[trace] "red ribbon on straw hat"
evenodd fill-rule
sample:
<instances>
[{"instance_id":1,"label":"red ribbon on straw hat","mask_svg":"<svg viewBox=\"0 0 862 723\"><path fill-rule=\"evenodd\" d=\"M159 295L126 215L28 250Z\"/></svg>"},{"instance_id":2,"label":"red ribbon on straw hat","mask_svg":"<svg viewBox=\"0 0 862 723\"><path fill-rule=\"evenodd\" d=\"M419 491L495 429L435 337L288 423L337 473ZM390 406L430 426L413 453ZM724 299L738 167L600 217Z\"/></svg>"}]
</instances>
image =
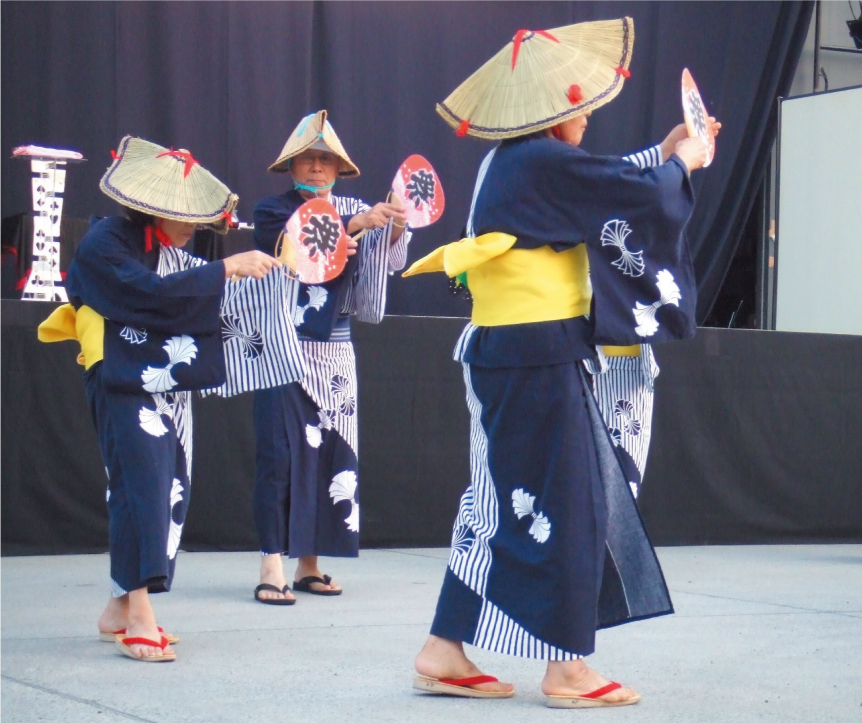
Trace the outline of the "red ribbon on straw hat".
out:
<instances>
[{"instance_id":1,"label":"red ribbon on straw hat","mask_svg":"<svg viewBox=\"0 0 862 723\"><path fill-rule=\"evenodd\" d=\"M188 176L191 170L194 165L200 165L198 161L194 159L191 153L185 150L174 150L171 146L170 150L158 155L157 158L167 156L184 159L185 163L184 172L183 174L184 178Z\"/></svg>"},{"instance_id":2,"label":"red ribbon on straw hat","mask_svg":"<svg viewBox=\"0 0 862 723\"><path fill-rule=\"evenodd\" d=\"M542 30L533 31L525 29L519 29L516 33L513 39L514 46L513 46L512 69L514 70L522 42L532 36L527 34L537 34L559 44L559 40L546 31Z\"/></svg>"}]
</instances>

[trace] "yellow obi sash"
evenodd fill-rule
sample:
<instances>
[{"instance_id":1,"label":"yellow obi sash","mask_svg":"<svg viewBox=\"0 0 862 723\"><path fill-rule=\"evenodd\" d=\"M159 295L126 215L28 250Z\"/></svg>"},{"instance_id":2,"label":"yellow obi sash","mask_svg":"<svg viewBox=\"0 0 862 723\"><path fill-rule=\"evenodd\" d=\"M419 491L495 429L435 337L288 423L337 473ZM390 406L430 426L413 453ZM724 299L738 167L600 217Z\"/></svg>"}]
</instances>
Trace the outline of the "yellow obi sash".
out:
<instances>
[{"instance_id":1,"label":"yellow obi sash","mask_svg":"<svg viewBox=\"0 0 862 723\"><path fill-rule=\"evenodd\" d=\"M77 362L88 369L97 362L102 360L104 356L104 318L88 306L82 306L77 310L70 304L65 304L57 308L38 328L38 340L48 343L69 340L78 340L82 349L77 358Z\"/></svg>"},{"instance_id":2,"label":"yellow obi sash","mask_svg":"<svg viewBox=\"0 0 862 723\"><path fill-rule=\"evenodd\" d=\"M589 313L591 296L586 249L583 244L559 253L546 246L536 249L512 249L517 237L495 232L473 238L466 238L439 248L414 264L404 273L405 277L423 273L442 271L452 278L466 273L467 285L473 298L472 322L479 326L500 326L574 318Z\"/></svg>"}]
</instances>

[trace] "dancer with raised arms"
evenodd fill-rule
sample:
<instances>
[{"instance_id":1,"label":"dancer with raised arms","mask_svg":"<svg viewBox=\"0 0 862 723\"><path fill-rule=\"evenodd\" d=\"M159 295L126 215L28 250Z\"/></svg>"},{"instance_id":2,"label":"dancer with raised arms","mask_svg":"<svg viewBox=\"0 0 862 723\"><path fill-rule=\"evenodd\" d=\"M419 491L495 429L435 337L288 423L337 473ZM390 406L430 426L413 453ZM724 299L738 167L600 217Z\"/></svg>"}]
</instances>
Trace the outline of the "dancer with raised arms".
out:
<instances>
[{"instance_id":1,"label":"dancer with raised arms","mask_svg":"<svg viewBox=\"0 0 862 723\"><path fill-rule=\"evenodd\" d=\"M688 173L704 164L706 145L699 139L682 139L660 166L614 157L593 157L578 148L590 112L614 99L628 77L634 34L631 18L539 31L524 30L438 106L438 112L461 135L502 141L480 165L465 239L443 247L414 264L406 275L439 270L467 285L473 298L472 318L455 347L455 359L463 363L471 425L471 483L461 500L447 569L429 639L415 660L415 687L426 692L474 697L509 697L515 688L481 672L467 657L462 644L548 662L542 688L549 706L567 708L630 705L641 699L635 691L607 680L583 662L595 649L596 629L673 612L669 594L607 427L596 404L584 365L600 360L596 348L683 339L694 334L695 282L683 231L695 203Z\"/></svg>"}]
</instances>

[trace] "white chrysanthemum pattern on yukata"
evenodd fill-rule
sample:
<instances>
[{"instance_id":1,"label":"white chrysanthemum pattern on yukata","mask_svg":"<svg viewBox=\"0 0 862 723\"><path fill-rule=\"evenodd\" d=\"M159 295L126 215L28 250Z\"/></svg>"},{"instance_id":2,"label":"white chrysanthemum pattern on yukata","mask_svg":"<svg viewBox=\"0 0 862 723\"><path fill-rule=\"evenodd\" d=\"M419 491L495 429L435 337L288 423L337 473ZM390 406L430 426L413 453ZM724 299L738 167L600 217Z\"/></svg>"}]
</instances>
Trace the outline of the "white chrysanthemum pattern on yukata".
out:
<instances>
[{"instance_id":1,"label":"white chrysanthemum pattern on yukata","mask_svg":"<svg viewBox=\"0 0 862 723\"><path fill-rule=\"evenodd\" d=\"M475 536L471 528L467 525L462 524L455 527L453 534L451 547L453 552L462 555L468 554L472 547L475 540Z\"/></svg>"},{"instance_id":2,"label":"white chrysanthemum pattern on yukata","mask_svg":"<svg viewBox=\"0 0 862 723\"><path fill-rule=\"evenodd\" d=\"M151 395L156 405L156 409L152 410L146 407L142 407L139 412L139 422L142 429L149 434L156 437L160 437L167 433L168 429L162 421L161 416L165 415L172 419L173 417L173 407L167 400L165 395L156 393Z\"/></svg>"},{"instance_id":3,"label":"white chrysanthemum pattern on yukata","mask_svg":"<svg viewBox=\"0 0 862 723\"><path fill-rule=\"evenodd\" d=\"M625 275L634 278L641 276L644 272L643 251L632 252L626 247L625 240L632 230L626 221L620 220L611 220L605 223L601 233L601 240L602 246L613 246L619 249L621 256L618 260L611 262L613 266L617 268Z\"/></svg>"},{"instance_id":4,"label":"white chrysanthemum pattern on yukata","mask_svg":"<svg viewBox=\"0 0 862 723\"><path fill-rule=\"evenodd\" d=\"M137 345L145 342L147 338L147 330L129 326L125 326L120 332L120 337L129 342L129 343Z\"/></svg>"},{"instance_id":5,"label":"white chrysanthemum pattern on yukata","mask_svg":"<svg viewBox=\"0 0 862 723\"><path fill-rule=\"evenodd\" d=\"M355 399L350 381L347 377L340 375L334 375L330 382L331 390L337 404L337 409L339 413L347 416L353 415L355 411L356 405Z\"/></svg>"},{"instance_id":6,"label":"white chrysanthemum pattern on yukata","mask_svg":"<svg viewBox=\"0 0 862 723\"><path fill-rule=\"evenodd\" d=\"M635 416L635 407L631 402L625 399L619 399L614 406L614 416L621 431L631 435L636 436L640 434L642 428L642 424Z\"/></svg>"},{"instance_id":7,"label":"white chrysanthemum pattern on yukata","mask_svg":"<svg viewBox=\"0 0 862 723\"><path fill-rule=\"evenodd\" d=\"M319 423L316 425L306 425L305 430L307 442L313 448L319 448L322 443L322 431L332 429L334 413L330 410L318 410Z\"/></svg>"},{"instance_id":8,"label":"white chrysanthemum pattern on yukata","mask_svg":"<svg viewBox=\"0 0 862 723\"><path fill-rule=\"evenodd\" d=\"M247 333L243 328L242 321L238 315L232 314L225 314L221 316L222 326L222 337L225 343L234 340L241 350L243 358L250 360L257 360L264 350L264 342L260 331L256 328Z\"/></svg>"},{"instance_id":9,"label":"white chrysanthemum pattern on yukata","mask_svg":"<svg viewBox=\"0 0 862 723\"><path fill-rule=\"evenodd\" d=\"M656 284L660 294L660 299L652 304L645 305L638 301L633 311L638 326L634 329L639 336L646 337L654 335L660 326L655 318L657 310L662 306L672 304L678 307L679 301L682 297L679 288L670 272L665 269L658 272Z\"/></svg>"},{"instance_id":10,"label":"white chrysanthemum pattern on yukata","mask_svg":"<svg viewBox=\"0 0 862 723\"><path fill-rule=\"evenodd\" d=\"M144 390L151 393L167 392L173 389L177 384L170 372L172 368L178 364L183 363L190 365L193 359L195 359L198 351L195 341L190 335L172 336L163 347L169 358L168 364L163 368L148 366L141 375Z\"/></svg>"},{"instance_id":11,"label":"white chrysanthemum pattern on yukata","mask_svg":"<svg viewBox=\"0 0 862 723\"><path fill-rule=\"evenodd\" d=\"M305 313L309 308L317 310L321 309L325 304L329 292L323 287L313 285L308 287L309 303L303 306L297 306L294 313L293 322L295 326L301 326L304 322L304 317Z\"/></svg>"},{"instance_id":12,"label":"white chrysanthemum pattern on yukata","mask_svg":"<svg viewBox=\"0 0 862 723\"><path fill-rule=\"evenodd\" d=\"M355 497L358 481L355 471L348 470L339 473L334 476L328 492L333 500L333 504L343 501L349 501L351 504L351 512L345 520L348 530L354 532L358 532L359 528L359 504L355 501Z\"/></svg>"},{"instance_id":13,"label":"white chrysanthemum pattern on yukata","mask_svg":"<svg viewBox=\"0 0 862 723\"><path fill-rule=\"evenodd\" d=\"M513 509L519 520L528 515L533 518L533 522L528 532L540 543L546 542L550 535L551 524L547 517L541 512L536 512L534 508L535 496L527 493L524 489L520 488L513 491L512 496Z\"/></svg>"},{"instance_id":14,"label":"white chrysanthemum pattern on yukata","mask_svg":"<svg viewBox=\"0 0 862 723\"><path fill-rule=\"evenodd\" d=\"M171 516L168 541L167 552L169 559L174 559L178 551L184 522L176 523L173 518L173 508L183 500L182 493L184 489L180 480L174 478L170 495L170 504Z\"/></svg>"}]
</instances>

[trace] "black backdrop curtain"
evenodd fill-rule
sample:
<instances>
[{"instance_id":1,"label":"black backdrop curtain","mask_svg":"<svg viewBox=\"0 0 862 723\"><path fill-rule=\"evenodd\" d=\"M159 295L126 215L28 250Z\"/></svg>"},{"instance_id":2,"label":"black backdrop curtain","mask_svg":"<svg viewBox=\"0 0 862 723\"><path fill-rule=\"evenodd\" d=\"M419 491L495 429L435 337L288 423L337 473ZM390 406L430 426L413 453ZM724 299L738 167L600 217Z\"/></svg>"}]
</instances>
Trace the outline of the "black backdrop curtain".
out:
<instances>
[{"instance_id":1,"label":"black backdrop curtain","mask_svg":"<svg viewBox=\"0 0 862 723\"><path fill-rule=\"evenodd\" d=\"M810 20L811 2L448 2L134 3L2 2L2 204L4 217L30 208L28 164L8 158L13 147L26 142L72 148L83 152L90 162L69 168L65 213L79 218L116 212L110 201L99 193L97 184L120 138L128 132L172 147L184 147L240 195L239 217L247 221L258 198L284 189L286 179L265 173L301 116L324 106L349 153L363 171L359 180L340 183L337 192L382 200L397 166L410 152L425 155L436 166L446 190L448 209L440 223L418 234L410 254L413 259L458 236L466 216L476 169L488 144L458 137L434 113L434 105L512 37L517 28L544 29L581 21L633 16L636 32L631 77L619 98L594 114L583 146L593 153L625 153L655 144L681 119L679 81L683 66L693 71L708 109L724 122L715 164L694 181L699 200L689 230L700 286L699 320L704 318L720 288L760 180L774 133L775 96L787 92ZM429 276L391 284L389 314L468 315L462 301L450 297L442 280Z\"/></svg>"}]
</instances>

